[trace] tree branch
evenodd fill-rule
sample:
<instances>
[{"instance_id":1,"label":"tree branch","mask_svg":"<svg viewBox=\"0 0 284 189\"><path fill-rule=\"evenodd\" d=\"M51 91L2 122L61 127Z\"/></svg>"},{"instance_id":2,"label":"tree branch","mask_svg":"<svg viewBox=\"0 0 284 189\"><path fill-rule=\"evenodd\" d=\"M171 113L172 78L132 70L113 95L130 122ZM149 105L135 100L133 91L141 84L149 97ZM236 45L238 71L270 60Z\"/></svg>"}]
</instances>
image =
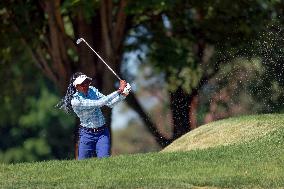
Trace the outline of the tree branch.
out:
<instances>
[{"instance_id":1,"label":"tree branch","mask_svg":"<svg viewBox=\"0 0 284 189\"><path fill-rule=\"evenodd\" d=\"M66 88L69 76L71 75L71 62L68 57L67 53L66 44L66 36L65 32L62 18L60 10L60 0L50 0L48 1L44 1L44 3L42 3L42 7L44 11L48 16L48 24L50 33L49 34L50 47L49 49L52 60L53 70L56 71L56 75L58 79L61 90L62 89Z\"/></svg>"},{"instance_id":2,"label":"tree branch","mask_svg":"<svg viewBox=\"0 0 284 189\"><path fill-rule=\"evenodd\" d=\"M36 57L38 57L37 59L41 62L44 68L45 73L52 81L56 82L58 81L50 67L48 63L44 57L42 50L39 47L36 51Z\"/></svg>"},{"instance_id":3,"label":"tree branch","mask_svg":"<svg viewBox=\"0 0 284 189\"><path fill-rule=\"evenodd\" d=\"M113 1L111 0L105 0L107 3L106 9L108 10L106 10L107 14L107 18L106 18L107 20L108 28L112 29L110 30L110 34L109 34L111 37L111 33L113 30L112 31L113 27L113 24L112 26L113 22L112 18L113 16Z\"/></svg>"},{"instance_id":4,"label":"tree branch","mask_svg":"<svg viewBox=\"0 0 284 189\"><path fill-rule=\"evenodd\" d=\"M39 49L35 50L31 47L27 41L28 41L24 36L19 28L15 22L11 21L13 29L15 30L15 32L19 34L20 38L20 40L25 47L27 47L28 51L30 52L31 56L34 61L35 65L50 79L54 82L58 82L57 81L55 74L52 71L49 65L45 59L43 55ZM8 15L11 19L11 16L8 12Z\"/></svg>"},{"instance_id":5,"label":"tree branch","mask_svg":"<svg viewBox=\"0 0 284 189\"><path fill-rule=\"evenodd\" d=\"M115 26L113 30L112 37L115 50L119 49L121 43L122 43L125 30L125 27L127 16L125 12L125 8L127 4L126 0L121 0L119 4L119 6L118 11L116 17Z\"/></svg>"},{"instance_id":6,"label":"tree branch","mask_svg":"<svg viewBox=\"0 0 284 189\"><path fill-rule=\"evenodd\" d=\"M168 139L163 136L158 130L154 123L152 122L150 117L146 114L142 107L133 93L130 93L126 99L126 101L130 107L134 109L141 117L141 118L144 122L148 130L154 137L156 141L160 146L164 147L171 143L173 141L170 139Z\"/></svg>"},{"instance_id":7,"label":"tree branch","mask_svg":"<svg viewBox=\"0 0 284 189\"><path fill-rule=\"evenodd\" d=\"M102 28L101 26L103 39L104 43L107 57L108 56L112 56L113 48L111 38L111 29L108 23L110 18L109 17L108 10L108 5L109 1L101 1L101 6L100 10L101 20Z\"/></svg>"}]
</instances>

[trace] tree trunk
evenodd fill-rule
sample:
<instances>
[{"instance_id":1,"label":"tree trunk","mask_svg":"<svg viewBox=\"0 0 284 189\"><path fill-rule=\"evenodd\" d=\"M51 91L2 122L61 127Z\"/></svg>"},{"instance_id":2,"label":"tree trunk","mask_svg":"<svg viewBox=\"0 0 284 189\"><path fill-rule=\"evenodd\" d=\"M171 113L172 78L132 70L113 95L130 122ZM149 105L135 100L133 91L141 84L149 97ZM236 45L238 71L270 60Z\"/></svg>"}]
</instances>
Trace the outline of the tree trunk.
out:
<instances>
[{"instance_id":1,"label":"tree trunk","mask_svg":"<svg viewBox=\"0 0 284 189\"><path fill-rule=\"evenodd\" d=\"M63 90L67 88L69 78L72 72L71 67L72 62L70 60L67 54L67 45L66 41L68 41L65 31L62 16L60 10L60 0L51 0L49 1L44 1L43 8L45 12L48 16L49 17L48 22L49 30L49 41L50 43L48 51L50 52L51 59L52 63L52 70L53 70L55 74L55 78L57 79L57 84L62 91L63 88Z\"/></svg>"},{"instance_id":2,"label":"tree trunk","mask_svg":"<svg viewBox=\"0 0 284 189\"><path fill-rule=\"evenodd\" d=\"M75 31L77 39L82 37L83 38L95 49L100 48L101 40L97 41L94 43L95 39L94 38L98 35L94 35L94 33L99 34L100 34L99 26L95 25L98 24L99 16L98 16L93 19L97 22L94 22L88 23L84 17L83 8L79 7L77 12L78 12L77 16L74 19ZM89 49L85 43L81 43L78 47L79 61L79 63L76 68L77 71L80 71L93 78L93 77L97 76L98 71L97 64L98 59L96 55Z\"/></svg>"},{"instance_id":3,"label":"tree trunk","mask_svg":"<svg viewBox=\"0 0 284 189\"><path fill-rule=\"evenodd\" d=\"M103 94L108 94L115 89L114 84L117 80L114 76L90 49L83 43L78 46L74 46L74 39L70 40L64 30L63 21L60 9L60 0L52 0L43 2L43 9L48 16L48 30L47 40L49 49L46 51L50 53L51 61L50 65L56 79L56 84L63 94L65 91L71 74L77 71L81 71L90 76L95 78L95 85ZM125 14L126 0L121 0L114 4L111 0L100 1L100 12L93 17L88 23L83 13L83 9L79 6L75 16L71 18L74 29L75 38L83 37L89 43L118 74L121 63L121 58L123 54L123 44L127 30L132 26L129 22L129 17ZM171 95L171 106L173 114L174 126L174 139L189 131L190 127L189 115L190 105L189 97L182 91L179 90ZM153 135L157 142L163 147L169 144L173 140L167 138L161 134L156 126L145 112L133 93L126 98L129 104L141 117L149 131ZM78 63L71 60L68 56L67 50L70 48L77 50L80 58ZM110 127L111 119L111 110L107 109L105 113L107 123ZM75 157L78 155L76 149ZM77 150L77 143L75 147Z\"/></svg>"},{"instance_id":4,"label":"tree trunk","mask_svg":"<svg viewBox=\"0 0 284 189\"><path fill-rule=\"evenodd\" d=\"M175 92L170 93L170 107L172 112L173 122L173 140L176 139L187 132L191 131L190 130L189 111L190 113L190 99L188 94L179 87Z\"/></svg>"},{"instance_id":5,"label":"tree trunk","mask_svg":"<svg viewBox=\"0 0 284 189\"><path fill-rule=\"evenodd\" d=\"M158 130L156 126L151 120L149 116L147 115L138 101L133 93L131 93L127 96L126 100L128 104L131 108L137 112L137 113L141 118L144 121L145 125L150 133L153 135L157 143L162 147L164 147L171 143L173 141L170 139L168 139L161 134Z\"/></svg>"},{"instance_id":6,"label":"tree trunk","mask_svg":"<svg viewBox=\"0 0 284 189\"><path fill-rule=\"evenodd\" d=\"M107 95L116 90L115 86L115 82L117 82L117 80L114 76L111 71L109 71L107 67L104 64L103 67L103 76L105 77L101 78L103 82L102 81L103 88L102 93L106 95ZM111 125L112 109L108 108L103 108L103 112L105 116L106 120L106 124L108 127L110 131L110 135L111 145L112 147L112 134ZM103 60L106 60L109 65L113 65L115 64L111 62L114 61L113 58L106 58ZM102 61L101 64L103 64Z\"/></svg>"},{"instance_id":7,"label":"tree trunk","mask_svg":"<svg viewBox=\"0 0 284 189\"><path fill-rule=\"evenodd\" d=\"M190 109L189 115L190 125L190 130L194 130L193 129L197 128L197 116L198 100L198 96L193 94L190 99L191 99L190 105L189 109Z\"/></svg>"}]
</instances>

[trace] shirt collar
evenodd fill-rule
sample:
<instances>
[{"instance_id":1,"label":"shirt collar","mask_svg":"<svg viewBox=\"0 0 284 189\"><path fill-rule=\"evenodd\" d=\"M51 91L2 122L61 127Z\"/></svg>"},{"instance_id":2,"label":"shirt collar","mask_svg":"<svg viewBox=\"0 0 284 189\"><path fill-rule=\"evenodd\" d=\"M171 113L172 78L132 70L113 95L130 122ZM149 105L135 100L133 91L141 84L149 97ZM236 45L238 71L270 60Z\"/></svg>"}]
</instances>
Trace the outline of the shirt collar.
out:
<instances>
[{"instance_id":1,"label":"shirt collar","mask_svg":"<svg viewBox=\"0 0 284 189\"><path fill-rule=\"evenodd\" d=\"M90 91L91 89L89 87L88 92L86 96L84 93L78 91L75 93L79 94L77 95L84 98L86 98L90 95Z\"/></svg>"}]
</instances>

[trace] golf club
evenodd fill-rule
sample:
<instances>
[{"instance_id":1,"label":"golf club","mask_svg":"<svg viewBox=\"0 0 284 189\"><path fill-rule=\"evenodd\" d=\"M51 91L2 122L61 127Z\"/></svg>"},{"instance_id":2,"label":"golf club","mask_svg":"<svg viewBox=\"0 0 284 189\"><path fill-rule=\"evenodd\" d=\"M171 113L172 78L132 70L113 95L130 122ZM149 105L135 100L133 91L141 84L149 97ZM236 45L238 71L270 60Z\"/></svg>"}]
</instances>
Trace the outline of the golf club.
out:
<instances>
[{"instance_id":1,"label":"golf club","mask_svg":"<svg viewBox=\"0 0 284 189\"><path fill-rule=\"evenodd\" d=\"M119 80L122 80L113 70L100 56L88 43L89 42L86 42L83 38L79 38L76 42L78 44L80 44L82 41L95 53L98 57L108 68Z\"/></svg>"}]
</instances>

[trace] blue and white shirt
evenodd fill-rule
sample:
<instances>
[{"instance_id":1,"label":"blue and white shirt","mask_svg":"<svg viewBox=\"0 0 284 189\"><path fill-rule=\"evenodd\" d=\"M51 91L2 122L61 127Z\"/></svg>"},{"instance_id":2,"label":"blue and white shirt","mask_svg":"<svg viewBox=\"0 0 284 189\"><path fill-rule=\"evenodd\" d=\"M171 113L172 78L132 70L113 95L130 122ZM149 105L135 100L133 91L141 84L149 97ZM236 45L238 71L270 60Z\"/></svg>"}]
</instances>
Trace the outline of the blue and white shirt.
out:
<instances>
[{"instance_id":1,"label":"blue and white shirt","mask_svg":"<svg viewBox=\"0 0 284 189\"><path fill-rule=\"evenodd\" d=\"M111 108L116 104L126 98L125 97L125 96L119 94L117 91L110 94L106 96L99 92L95 87L91 86L90 85L87 95L77 91L73 96L72 100L71 101L72 107L74 111L80 119L81 125L81 126L89 128L97 128L103 126L105 123L105 119L100 108L101 107L105 105L110 107Z\"/></svg>"}]
</instances>

